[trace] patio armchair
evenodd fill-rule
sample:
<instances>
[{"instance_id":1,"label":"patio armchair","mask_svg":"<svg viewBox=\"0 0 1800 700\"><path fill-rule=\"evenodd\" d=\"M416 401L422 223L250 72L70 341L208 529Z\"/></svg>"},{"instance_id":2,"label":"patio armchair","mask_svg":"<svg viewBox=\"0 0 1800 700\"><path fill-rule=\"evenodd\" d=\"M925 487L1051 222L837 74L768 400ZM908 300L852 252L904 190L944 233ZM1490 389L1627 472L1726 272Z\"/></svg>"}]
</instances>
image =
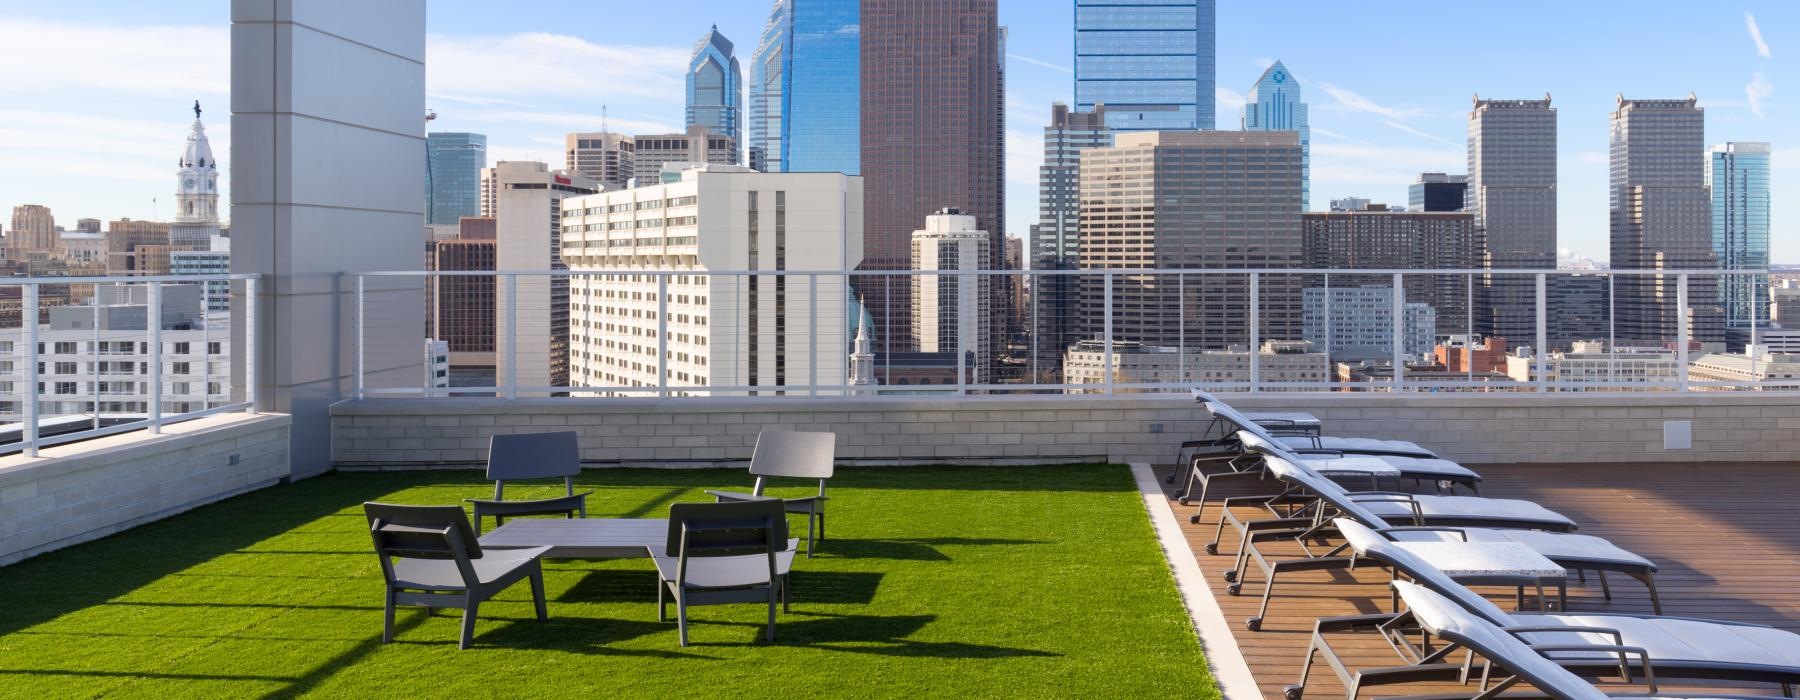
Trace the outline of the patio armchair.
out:
<instances>
[{"instance_id":1,"label":"patio armchair","mask_svg":"<svg viewBox=\"0 0 1800 700\"><path fill-rule=\"evenodd\" d=\"M750 501L672 504L669 513L669 531L663 552L652 552L658 575L658 620L667 621L667 603L671 597L676 605L680 645L688 646L688 607L698 605L768 602L767 641L774 642L777 598L787 609L788 593L787 578L793 562L797 540L787 538L786 512L778 499L759 499Z\"/></svg>"},{"instance_id":2,"label":"patio armchair","mask_svg":"<svg viewBox=\"0 0 1800 700\"><path fill-rule=\"evenodd\" d=\"M530 581L538 621L547 619L542 573L539 558L549 547L484 548L479 542L462 507L453 505L437 506L406 505L366 502L363 506L386 586L383 643L392 642L396 607L400 605L424 606L428 615L439 606L464 610L459 647L466 650L471 645L479 604L524 578Z\"/></svg>"},{"instance_id":3,"label":"patio armchair","mask_svg":"<svg viewBox=\"0 0 1800 700\"><path fill-rule=\"evenodd\" d=\"M805 514L808 518L807 557L811 559L814 549L815 523L817 538L821 541L825 536L826 482L832 477L834 469L836 434L827 432L802 432L778 430L764 430L759 433L749 467L749 473L756 477L750 493L714 490L705 491L719 502L735 502L773 498L765 495L765 487L769 478L817 479L817 495L794 498L780 498L786 513Z\"/></svg>"},{"instance_id":4,"label":"patio armchair","mask_svg":"<svg viewBox=\"0 0 1800 700\"><path fill-rule=\"evenodd\" d=\"M494 498L490 499L464 499L473 505L475 533L480 534L483 517L494 517L496 527L504 524L505 518L529 515L546 515L559 514L569 518L586 516L586 498L592 491L577 493L573 491L573 477L580 473L581 466L577 434L571 431L544 433L495 435L491 437L486 476L495 482ZM562 478L565 488L564 496L526 500L505 500L504 489L508 481L557 478Z\"/></svg>"}]
</instances>

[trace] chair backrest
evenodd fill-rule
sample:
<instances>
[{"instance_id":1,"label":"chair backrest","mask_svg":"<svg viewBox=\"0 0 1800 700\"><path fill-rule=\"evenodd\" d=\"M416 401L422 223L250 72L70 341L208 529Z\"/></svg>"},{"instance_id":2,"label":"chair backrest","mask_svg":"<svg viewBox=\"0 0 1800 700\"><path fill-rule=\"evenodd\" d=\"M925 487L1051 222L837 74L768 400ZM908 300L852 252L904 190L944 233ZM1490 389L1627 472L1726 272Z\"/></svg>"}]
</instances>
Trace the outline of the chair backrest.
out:
<instances>
[{"instance_id":1,"label":"chair backrest","mask_svg":"<svg viewBox=\"0 0 1800 700\"><path fill-rule=\"evenodd\" d=\"M486 477L496 481L558 477L573 477L581 472L581 464L577 434L572 431L522 434L499 434L491 436Z\"/></svg>"},{"instance_id":2,"label":"chair backrest","mask_svg":"<svg viewBox=\"0 0 1800 700\"><path fill-rule=\"evenodd\" d=\"M1499 625L1513 625L1518 623L1509 614L1448 576L1431 564L1378 533L1346 518L1334 519L1334 524L1350 545L1360 556L1366 556L1389 565L1442 595L1452 599L1465 610Z\"/></svg>"},{"instance_id":3,"label":"chair backrest","mask_svg":"<svg viewBox=\"0 0 1800 700\"><path fill-rule=\"evenodd\" d=\"M762 430L758 436L748 472L759 477L782 477L828 479L833 475L836 438L835 432L802 432L779 430Z\"/></svg>"},{"instance_id":4,"label":"chair backrest","mask_svg":"<svg viewBox=\"0 0 1800 700\"><path fill-rule=\"evenodd\" d=\"M482 557L481 547L463 507L454 505L408 505L373 502L364 502L364 509L377 552L385 562L387 557L430 559L455 559L458 551L472 559Z\"/></svg>"},{"instance_id":5,"label":"chair backrest","mask_svg":"<svg viewBox=\"0 0 1800 700\"><path fill-rule=\"evenodd\" d=\"M678 503L670 505L668 534L665 546L666 556L707 557L748 555L785 551L788 537L784 504L779 499L710 503Z\"/></svg>"},{"instance_id":6,"label":"chair backrest","mask_svg":"<svg viewBox=\"0 0 1800 700\"><path fill-rule=\"evenodd\" d=\"M1445 597L1426 588L1406 581L1393 581L1393 585L1421 627L1440 637L1465 646L1531 684L1539 690L1561 700L1600 700L1608 697L1591 684L1531 648L1516 637L1479 616L1470 613Z\"/></svg>"},{"instance_id":7,"label":"chair backrest","mask_svg":"<svg viewBox=\"0 0 1800 700\"><path fill-rule=\"evenodd\" d=\"M1207 395L1209 399L1203 399L1203 404L1211 415L1216 419L1224 421L1233 425L1240 431L1254 435L1268 442L1276 442L1276 438L1265 428L1234 408L1214 397Z\"/></svg>"},{"instance_id":8,"label":"chair backrest","mask_svg":"<svg viewBox=\"0 0 1800 700\"><path fill-rule=\"evenodd\" d=\"M1392 526L1378 515L1361 504L1354 501L1349 493L1336 483L1306 467L1303 460L1292 459L1263 452L1264 465L1280 480L1303 487L1344 514L1370 527L1384 529Z\"/></svg>"}]
</instances>

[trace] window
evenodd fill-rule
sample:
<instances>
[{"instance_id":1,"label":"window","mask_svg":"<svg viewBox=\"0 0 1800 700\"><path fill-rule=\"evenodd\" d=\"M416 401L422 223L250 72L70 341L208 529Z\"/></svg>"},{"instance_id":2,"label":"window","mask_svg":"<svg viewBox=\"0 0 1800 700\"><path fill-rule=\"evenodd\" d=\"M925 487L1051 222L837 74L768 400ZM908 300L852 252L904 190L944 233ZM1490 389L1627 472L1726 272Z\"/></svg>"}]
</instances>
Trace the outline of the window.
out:
<instances>
[{"instance_id":1,"label":"window","mask_svg":"<svg viewBox=\"0 0 1800 700\"><path fill-rule=\"evenodd\" d=\"M216 356L222 354L222 343L218 341L212 341L207 343L207 354Z\"/></svg>"},{"instance_id":2,"label":"window","mask_svg":"<svg viewBox=\"0 0 1800 700\"><path fill-rule=\"evenodd\" d=\"M74 362L56 362L54 365L54 373L67 375L70 374L76 374L78 371L78 364Z\"/></svg>"},{"instance_id":3,"label":"window","mask_svg":"<svg viewBox=\"0 0 1800 700\"><path fill-rule=\"evenodd\" d=\"M76 382L55 382L55 393L59 395L74 395L78 393L78 386Z\"/></svg>"},{"instance_id":4,"label":"window","mask_svg":"<svg viewBox=\"0 0 1800 700\"><path fill-rule=\"evenodd\" d=\"M62 341L54 343L54 354L73 354L77 353L77 344L72 341Z\"/></svg>"},{"instance_id":5,"label":"window","mask_svg":"<svg viewBox=\"0 0 1800 700\"><path fill-rule=\"evenodd\" d=\"M190 373L190 363L186 362L174 362L172 368L172 374L185 375Z\"/></svg>"},{"instance_id":6,"label":"window","mask_svg":"<svg viewBox=\"0 0 1800 700\"><path fill-rule=\"evenodd\" d=\"M177 342L173 344L173 353L180 355L190 354L191 347L189 342Z\"/></svg>"}]
</instances>

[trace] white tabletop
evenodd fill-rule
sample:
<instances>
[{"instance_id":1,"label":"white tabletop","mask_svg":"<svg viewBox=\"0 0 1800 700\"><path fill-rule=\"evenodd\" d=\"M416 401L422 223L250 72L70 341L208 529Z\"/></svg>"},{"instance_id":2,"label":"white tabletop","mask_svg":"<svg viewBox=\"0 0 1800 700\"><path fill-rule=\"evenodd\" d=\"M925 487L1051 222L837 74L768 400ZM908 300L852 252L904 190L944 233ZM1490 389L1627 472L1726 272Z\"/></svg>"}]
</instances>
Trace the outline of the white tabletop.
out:
<instances>
[{"instance_id":1,"label":"white tabletop","mask_svg":"<svg viewBox=\"0 0 1800 700\"><path fill-rule=\"evenodd\" d=\"M1567 571L1526 545L1512 542L1479 542L1403 541L1395 544L1426 561L1449 576L1510 576L1557 579L1566 577Z\"/></svg>"},{"instance_id":2,"label":"white tabletop","mask_svg":"<svg viewBox=\"0 0 1800 700\"><path fill-rule=\"evenodd\" d=\"M650 548L666 548L669 524L668 519L554 518L516 518L480 538L483 547L514 546L548 546L552 548L545 556L552 558L633 558L650 556Z\"/></svg>"},{"instance_id":3,"label":"white tabletop","mask_svg":"<svg viewBox=\"0 0 1800 700\"><path fill-rule=\"evenodd\" d=\"M1324 455L1301 455L1304 459L1306 467L1317 473L1327 476L1398 476L1402 473L1399 468L1378 456L1366 455L1346 455L1342 456Z\"/></svg>"}]
</instances>

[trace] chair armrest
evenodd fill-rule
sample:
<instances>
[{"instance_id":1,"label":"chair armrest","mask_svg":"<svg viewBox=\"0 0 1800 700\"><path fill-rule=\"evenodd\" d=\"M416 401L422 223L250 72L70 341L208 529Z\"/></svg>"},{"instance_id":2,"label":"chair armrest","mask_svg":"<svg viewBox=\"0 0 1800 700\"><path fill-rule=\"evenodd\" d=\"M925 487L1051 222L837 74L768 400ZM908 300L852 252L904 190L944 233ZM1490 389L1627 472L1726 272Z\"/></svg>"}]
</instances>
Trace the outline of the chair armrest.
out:
<instances>
[{"instance_id":1,"label":"chair armrest","mask_svg":"<svg viewBox=\"0 0 1800 700\"><path fill-rule=\"evenodd\" d=\"M1565 626L1549 625L1541 626L1525 625L1523 626L1509 626L1501 628L1505 631L1516 635L1522 633L1589 633L1602 634L1612 637L1616 646L1622 644L1622 633L1617 629L1594 626Z\"/></svg>"},{"instance_id":2,"label":"chair armrest","mask_svg":"<svg viewBox=\"0 0 1800 700\"><path fill-rule=\"evenodd\" d=\"M704 493L715 497L719 502L740 501L775 500L771 497L765 496L758 496L750 493L715 490L706 490Z\"/></svg>"}]
</instances>

